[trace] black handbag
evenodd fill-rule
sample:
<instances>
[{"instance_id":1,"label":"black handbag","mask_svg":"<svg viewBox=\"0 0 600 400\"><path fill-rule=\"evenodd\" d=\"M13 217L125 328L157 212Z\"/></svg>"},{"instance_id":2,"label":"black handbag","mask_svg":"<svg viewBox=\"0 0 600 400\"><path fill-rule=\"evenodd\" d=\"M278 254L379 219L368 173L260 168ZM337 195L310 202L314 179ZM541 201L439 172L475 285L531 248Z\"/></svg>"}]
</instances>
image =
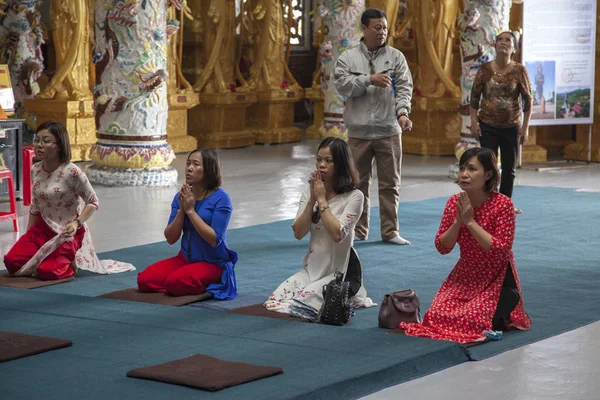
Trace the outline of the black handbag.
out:
<instances>
[{"instance_id":1,"label":"black handbag","mask_svg":"<svg viewBox=\"0 0 600 400\"><path fill-rule=\"evenodd\" d=\"M350 287L350 283L343 280L343 275L338 270L335 274L335 278L326 285L323 286L323 294L324 302L317 316L317 322L332 325L343 325L349 322L354 312L351 303L349 295Z\"/></svg>"}]
</instances>

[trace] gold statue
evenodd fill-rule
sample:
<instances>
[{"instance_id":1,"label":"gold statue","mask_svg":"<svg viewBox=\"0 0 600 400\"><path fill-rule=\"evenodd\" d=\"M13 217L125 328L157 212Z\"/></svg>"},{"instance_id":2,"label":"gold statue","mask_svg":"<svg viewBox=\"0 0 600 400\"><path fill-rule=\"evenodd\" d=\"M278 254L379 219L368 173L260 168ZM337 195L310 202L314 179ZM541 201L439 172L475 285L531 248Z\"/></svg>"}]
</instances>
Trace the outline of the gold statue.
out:
<instances>
[{"instance_id":1,"label":"gold statue","mask_svg":"<svg viewBox=\"0 0 600 400\"><path fill-rule=\"evenodd\" d=\"M78 0L53 0L51 4L51 19L56 56L57 69L51 81L44 91L36 97L43 99L82 100L92 100L92 94L90 88L90 27L89 23L90 13L88 1Z\"/></svg>"},{"instance_id":2,"label":"gold statue","mask_svg":"<svg viewBox=\"0 0 600 400\"><path fill-rule=\"evenodd\" d=\"M171 4L167 11L167 18L168 22L167 31L169 33L171 29L178 30L170 36L167 50L168 54L167 59L167 69L169 77L167 82L167 86L169 93L189 93L193 92L193 88L184 76L182 72L183 38L185 19L194 20L193 16L185 9L180 10L180 19L177 18L178 9L175 5ZM179 25L177 28L177 22Z\"/></svg>"},{"instance_id":3,"label":"gold statue","mask_svg":"<svg viewBox=\"0 0 600 400\"><path fill-rule=\"evenodd\" d=\"M317 57L316 67L314 72L312 76L312 84L311 86L313 90L321 90L321 80L322 64L319 57ZM313 36L313 41L312 46L317 49L319 49L324 39L325 34L324 33L324 27L321 23L321 25L315 32Z\"/></svg>"},{"instance_id":4,"label":"gold statue","mask_svg":"<svg viewBox=\"0 0 600 400\"><path fill-rule=\"evenodd\" d=\"M284 79L290 88L299 86L288 67L286 49L289 51L289 30L284 20L281 0L247 0L251 7L248 16L251 29L248 42L252 47L252 59L253 63L248 84L253 90L262 91L277 90L282 88Z\"/></svg>"},{"instance_id":5,"label":"gold statue","mask_svg":"<svg viewBox=\"0 0 600 400\"><path fill-rule=\"evenodd\" d=\"M199 92L206 93L230 93L234 91L247 91L247 86L239 71L237 50L238 46L236 32L237 22L235 4L235 0L196 0L194 4L194 9L199 17L202 30L202 44L201 48L203 71L194 84L194 89ZM236 88L236 79L240 82L241 87Z\"/></svg>"},{"instance_id":6,"label":"gold statue","mask_svg":"<svg viewBox=\"0 0 600 400\"><path fill-rule=\"evenodd\" d=\"M453 97L461 97L461 89L453 80L454 65L454 39L456 35L456 28L459 12L459 2L455 0L409 0L408 10L414 15L414 21L417 28L417 40L419 64L419 85L422 95L428 97L442 97L447 94Z\"/></svg>"}]
</instances>

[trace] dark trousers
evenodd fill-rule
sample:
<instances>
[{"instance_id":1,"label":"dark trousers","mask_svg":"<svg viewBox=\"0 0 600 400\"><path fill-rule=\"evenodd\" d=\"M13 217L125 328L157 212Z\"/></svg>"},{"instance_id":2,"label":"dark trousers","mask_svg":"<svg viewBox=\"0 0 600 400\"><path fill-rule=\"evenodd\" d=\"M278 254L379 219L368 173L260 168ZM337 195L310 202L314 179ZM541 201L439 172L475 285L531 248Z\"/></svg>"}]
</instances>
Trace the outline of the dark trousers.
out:
<instances>
[{"instance_id":1,"label":"dark trousers","mask_svg":"<svg viewBox=\"0 0 600 400\"><path fill-rule=\"evenodd\" d=\"M511 313L517 305L520 299L520 295L517 288L516 282L510 264L508 266L497 306L496 312L492 321L492 329L497 330L503 330L506 328L504 319L509 317Z\"/></svg>"},{"instance_id":2,"label":"dark trousers","mask_svg":"<svg viewBox=\"0 0 600 400\"><path fill-rule=\"evenodd\" d=\"M499 192L509 197L512 197L514 182L516 171L516 165L518 150L518 134L519 128L518 126L506 128L498 128L490 126L480 121L479 123L481 131L480 145L491 150L498 156L498 148L500 148L501 156L501 179Z\"/></svg>"},{"instance_id":3,"label":"dark trousers","mask_svg":"<svg viewBox=\"0 0 600 400\"><path fill-rule=\"evenodd\" d=\"M344 280L349 282L349 297L352 297L357 294L360 289L362 285L362 266L355 249L351 246L350 252L350 256L347 269L346 275Z\"/></svg>"}]
</instances>

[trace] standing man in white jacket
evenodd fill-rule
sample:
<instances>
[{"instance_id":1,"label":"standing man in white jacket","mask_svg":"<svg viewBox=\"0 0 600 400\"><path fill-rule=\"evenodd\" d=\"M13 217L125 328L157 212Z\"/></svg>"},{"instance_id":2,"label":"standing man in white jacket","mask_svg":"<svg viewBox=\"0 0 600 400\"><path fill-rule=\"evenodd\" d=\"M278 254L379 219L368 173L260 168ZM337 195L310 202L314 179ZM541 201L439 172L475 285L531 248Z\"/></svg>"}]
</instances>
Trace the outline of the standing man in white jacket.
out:
<instances>
[{"instance_id":1,"label":"standing man in white jacket","mask_svg":"<svg viewBox=\"0 0 600 400\"><path fill-rule=\"evenodd\" d=\"M413 86L412 79L405 57L400 51L385 44L388 33L386 14L382 11L377 9L366 9L360 18L364 35L358 46L344 52L339 56L335 68L335 82L338 92L347 98L344 119L348 132L348 141L360 175L359 188L363 193L365 198L363 213L355 228L356 240L366 240L369 232L369 194L372 176L372 163L374 158L377 166L382 240L394 244L407 245L411 243L399 235L398 210L401 181L401 165L402 157L401 132L411 130L413 124L409 118Z\"/></svg>"}]
</instances>

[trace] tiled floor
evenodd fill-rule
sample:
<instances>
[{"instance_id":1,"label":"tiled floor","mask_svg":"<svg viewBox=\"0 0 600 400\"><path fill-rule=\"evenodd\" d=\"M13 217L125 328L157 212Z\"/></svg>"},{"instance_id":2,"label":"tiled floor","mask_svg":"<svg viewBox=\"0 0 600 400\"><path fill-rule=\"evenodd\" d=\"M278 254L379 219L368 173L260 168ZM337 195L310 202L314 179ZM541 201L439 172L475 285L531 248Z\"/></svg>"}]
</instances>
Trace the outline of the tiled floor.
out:
<instances>
[{"instance_id":1,"label":"tiled floor","mask_svg":"<svg viewBox=\"0 0 600 400\"><path fill-rule=\"evenodd\" d=\"M487 360L463 364L368 396L368 400L401 398L424 399L596 399L600 398L600 382L596 380L600 371L600 345L597 339L600 335L600 321L586 327L499 355ZM230 227L235 228L292 218L295 214L301 189L314 165L314 154L318 141L306 141L299 143L219 151L224 168L224 187L232 197L234 210ZM170 203L178 188L117 188L95 187L100 200L100 209L88 224L98 252L162 241L164 228L170 211ZM410 201L450 195L458 190L448 175L449 166L454 162L454 157L428 157L404 155L401 201ZM575 188L590 191L600 191L600 165L558 163L550 168L538 170L532 166L518 170L517 185L555 186ZM10 248L18 236L11 232L11 223L0 223L0 257ZM181 183L185 157L182 153L173 164L179 170ZM27 208L21 208L20 226L25 229ZM525 212L534 204L515 204ZM377 205L376 192L374 188L372 205Z\"/></svg>"}]
</instances>

